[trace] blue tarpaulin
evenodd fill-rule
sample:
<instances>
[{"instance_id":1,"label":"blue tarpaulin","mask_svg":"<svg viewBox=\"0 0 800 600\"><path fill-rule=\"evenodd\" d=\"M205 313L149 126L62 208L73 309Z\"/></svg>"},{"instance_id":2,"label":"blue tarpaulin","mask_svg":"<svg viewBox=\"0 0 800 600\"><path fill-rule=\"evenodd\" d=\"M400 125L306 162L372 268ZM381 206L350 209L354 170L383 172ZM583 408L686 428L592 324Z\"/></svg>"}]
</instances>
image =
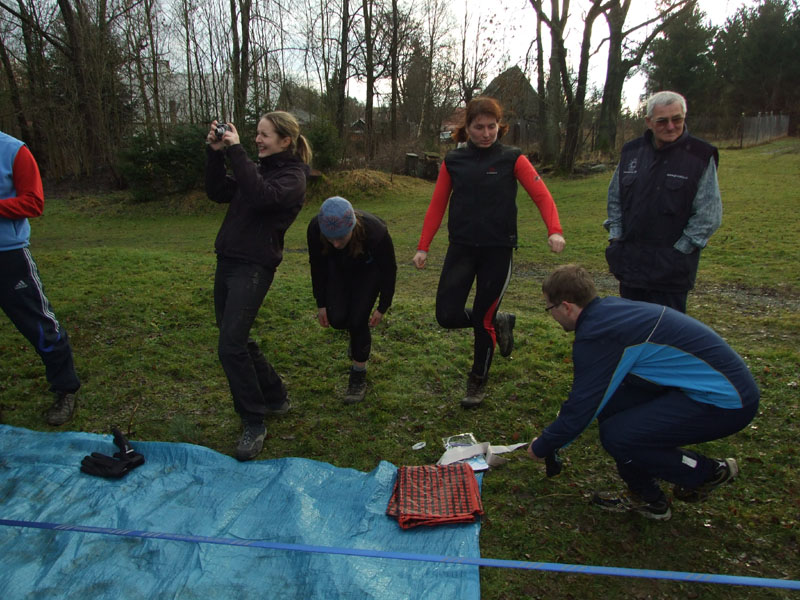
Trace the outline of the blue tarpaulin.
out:
<instances>
[{"instance_id":1,"label":"blue tarpaulin","mask_svg":"<svg viewBox=\"0 0 800 600\"><path fill-rule=\"evenodd\" d=\"M81 458L94 451L109 455L117 451L111 436L82 433L47 433L0 425L0 519L177 534L225 539L232 543L215 544L0 525L0 597L5 599L28 598L183 598L387 598L480 598L478 567L471 565L236 546L236 540L256 540L304 546L460 557L479 557L479 523L403 530L385 514L397 468L383 461L370 474L297 457L242 463L207 448L188 444L131 441L148 462L119 480L108 480L80 473Z\"/></svg>"}]
</instances>

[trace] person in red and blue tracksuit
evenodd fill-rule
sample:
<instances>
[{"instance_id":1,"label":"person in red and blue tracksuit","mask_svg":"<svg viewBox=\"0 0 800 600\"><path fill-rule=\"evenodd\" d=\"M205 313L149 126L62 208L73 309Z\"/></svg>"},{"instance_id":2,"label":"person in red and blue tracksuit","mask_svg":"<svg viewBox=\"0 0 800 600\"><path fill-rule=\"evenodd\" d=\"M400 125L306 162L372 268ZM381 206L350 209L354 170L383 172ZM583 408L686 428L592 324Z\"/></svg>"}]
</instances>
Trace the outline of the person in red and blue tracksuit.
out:
<instances>
[{"instance_id":1,"label":"person in red and blue tracksuit","mask_svg":"<svg viewBox=\"0 0 800 600\"><path fill-rule=\"evenodd\" d=\"M469 102L464 113L464 122L453 134L457 141L466 142L464 146L448 152L441 166L431 202L425 216L421 237L413 261L418 270L425 267L429 248L449 205L448 229L449 244L441 274L436 299L436 318L441 326L449 329L470 328L474 330L473 364L467 380L467 393L460 403L465 407L477 406L483 401L488 374L496 344L504 357L512 352L515 316L498 310L511 276L513 251L517 246L517 212L516 199L519 181L536 205L547 228L549 248L559 254L565 245L557 209L550 193L539 175L520 149L501 144L498 140L507 130L501 106L492 98L478 97ZM469 293L477 279L473 308L465 308Z\"/></svg>"},{"instance_id":2,"label":"person in red and blue tracksuit","mask_svg":"<svg viewBox=\"0 0 800 600\"><path fill-rule=\"evenodd\" d=\"M28 219L41 216L44 206L43 187L38 165L25 143L0 131L0 306L16 327L33 346L44 364L46 377L54 397L53 403L46 413L46 420L51 425L62 425L73 417L77 400L75 395L81 384L75 370L72 350L67 333L56 317L43 289L37 266L29 249L31 228Z\"/></svg>"},{"instance_id":3,"label":"person in red and blue tracksuit","mask_svg":"<svg viewBox=\"0 0 800 600\"><path fill-rule=\"evenodd\" d=\"M729 436L747 426L758 412L760 392L745 362L716 332L696 319L662 305L613 297L598 298L591 277L582 267L567 264L553 272L542 284L547 310L566 331L575 331L572 356L574 373L572 389L557 418L529 446L529 456L541 460L574 440L596 418L599 422L600 439L605 450L615 459L618 471L628 488L624 493L597 492L592 504L618 512L633 511L654 519L668 519L671 515L670 503L657 481L662 480L674 484L673 497L688 502L704 500L712 490L736 477L739 467L734 459L713 459L683 447Z\"/></svg>"}]
</instances>

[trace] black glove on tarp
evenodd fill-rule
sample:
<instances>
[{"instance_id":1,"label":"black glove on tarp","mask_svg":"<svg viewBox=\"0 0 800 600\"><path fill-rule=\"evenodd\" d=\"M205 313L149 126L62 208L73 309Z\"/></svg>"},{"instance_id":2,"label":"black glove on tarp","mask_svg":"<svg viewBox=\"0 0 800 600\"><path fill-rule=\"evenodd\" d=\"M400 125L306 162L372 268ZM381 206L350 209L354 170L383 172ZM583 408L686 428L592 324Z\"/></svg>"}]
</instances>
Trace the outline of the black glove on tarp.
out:
<instances>
[{"instance_id":1,"label":"black glove on tarp","mask_svg":"<svg viewBox=\"0 0 800 600\"><path fill-rule=\"evenodd\" d=\"M144 456L135 451L128 441L115 426L112 430L115 444L119 447L120 451L114 454L113 457L94 452L89 456L84 457L81 464L81 471L88 474L101 477L119 479L131 470L145 463Z\"/></svg>"}]
</instances>

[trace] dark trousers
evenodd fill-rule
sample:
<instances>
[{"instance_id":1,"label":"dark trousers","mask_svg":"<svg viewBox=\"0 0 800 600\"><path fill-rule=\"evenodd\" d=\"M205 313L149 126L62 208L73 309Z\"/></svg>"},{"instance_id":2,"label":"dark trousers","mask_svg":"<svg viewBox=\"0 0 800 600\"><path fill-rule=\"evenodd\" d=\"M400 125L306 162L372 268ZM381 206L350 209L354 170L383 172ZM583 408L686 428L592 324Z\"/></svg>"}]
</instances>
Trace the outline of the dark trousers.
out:
<instances>
[{"instance_id":1,"label":"dark trousers","mask_svg":"<svg viewBox=\"0 0 800 600\"><path fill-rule=\"evenodd\" d=\"M219 329L218 356L228 379L235 409L243 421L254 423L263 421L268 405L279 406L286 397L286 390L279 376L263 355L257 343L249 337L251 328L274 277L274 270L250 263L219 257L215 276L214 297L216 321Z\"/></svg>"},{"instance_id":2,"label":"dark trousers","mask_svg":"<svg viewBox=\"0 0 800 600\"><path fill-rule=\"evenodd\" d=\"M366 362L369 358L371 350L371 336L369 321L372 311L379 294L380 275L376 266L370 265L345 272L337 266L333 260L328 260L328 275L326 287L326 308L329 324L336 329L347 329L350 336L351 358L357 362Z\"/></svg>"},{"instance_id":3,"label":"dark trousers","mask_svg":"<svg viewBox=\"0 0 800 600\"><path fill-rule=\"evenodd\" d=\"M71 393L79 390L80 382L75 371L72 350L67 333L60 325L44 292L36 264L28 248L0 252L0 306L15 326L36 350L45 366L46 377L52 392L64 392Z\"/></svg>"},{"instance_id":4,"label":"dark trousers","mask_svg":"<svg viewBox=\"0 0 800 600\"><path fill-rule=\"evenodd\" d=\"M687 306L688 291L678 292L667 292L629 286L620 284L619 289L620 297L631 300L648 302L663 305L679 311L685 314Z\"/></svg>"},{"instance_id":5,"label":"dark trousers","mask_svg":"<svg viewBox=\"0 0 800 600\"><path fill-rule=\"evenodd\" d=\"M678 389L623 383L600 415L600 437L603 447L616 461L618 472L630 489L648 501L656 500L661 494L657 479L692 488L697 487L710 477L716 465L714 461L697 452L680 448L684 445L696 444L726 437L744 428L756 416L758 401L737 409L726 409L695 401Z\"/></svg>"},{"instance_id":6,"label":"dark trousers","mask_svg":"<svg viewBox=\"0 0 800 600\"><path fill-rule=\"evenodd\" d=\"M450 329L471 327L474 331L474 350L472 372L482 378L488 374L496 344L495 317L511 275L513 249L502 247L470 247L452 243L448 248L441 274L436 299L436 319L442 327ZM473 282L477 282L472 308L465 308Z\"/></svg>"}]
</instances>

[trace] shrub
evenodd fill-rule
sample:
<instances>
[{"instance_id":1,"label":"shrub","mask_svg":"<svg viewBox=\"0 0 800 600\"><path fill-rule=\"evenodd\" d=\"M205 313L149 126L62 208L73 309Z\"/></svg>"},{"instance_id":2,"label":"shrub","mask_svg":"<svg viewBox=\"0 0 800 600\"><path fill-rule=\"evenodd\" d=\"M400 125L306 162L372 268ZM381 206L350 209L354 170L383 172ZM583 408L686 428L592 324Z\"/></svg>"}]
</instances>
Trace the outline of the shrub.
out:
<instances>
[{"instance_id":1,"label":"shrub","mask_svg":"<svg viewBox=\"0 0 800 600\"><path fill-rule=\"evenodd\" d=\"M343 145L335 125L330 121L326 119L317 119L303 129L303 133L311 144L313 155L313 161L314 167L322 171L328 170L336 166L339 162L341 156Z\"/></svg>"},{"instance_id":2,"label":"shrub","mask_svg":"<svg viewBox=\"0 0 800 600\"><path fill-rule=\"evenodd\" d=\"M147 201L156 200L171 194L188 192L202 184L205 166L204 141L208 130L203 126L183 124L173 127L160 143L151 136L145 133L134 135L127 146L120 152L119 161L120 170L136 201Z\"/></svg>"}]
</instances>

